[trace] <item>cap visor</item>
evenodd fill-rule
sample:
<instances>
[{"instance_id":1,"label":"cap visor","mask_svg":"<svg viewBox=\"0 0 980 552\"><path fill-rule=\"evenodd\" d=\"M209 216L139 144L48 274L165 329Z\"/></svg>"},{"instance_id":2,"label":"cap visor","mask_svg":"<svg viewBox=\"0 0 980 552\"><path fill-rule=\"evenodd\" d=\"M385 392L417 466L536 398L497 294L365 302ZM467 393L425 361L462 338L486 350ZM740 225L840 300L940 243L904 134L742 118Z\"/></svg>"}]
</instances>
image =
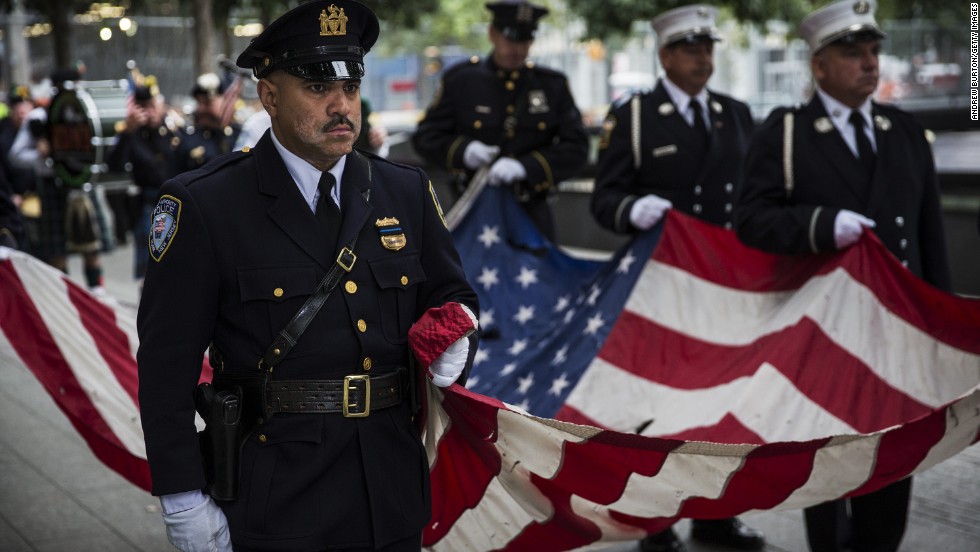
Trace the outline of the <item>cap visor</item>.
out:
<instances>
[{"instance_id":1,"label":"cap visor","mask_svg":"<svg viewBox=\"0 0 980 552\"><path fill-rule=\"evenodd\" d=\"M327 61L284 67L282 69L293 75L304 79L313 80L344 80L359 79L363 78L365 72L363 63L359 62L338 60L340 61Z\"/></svg>"}]
</instances>

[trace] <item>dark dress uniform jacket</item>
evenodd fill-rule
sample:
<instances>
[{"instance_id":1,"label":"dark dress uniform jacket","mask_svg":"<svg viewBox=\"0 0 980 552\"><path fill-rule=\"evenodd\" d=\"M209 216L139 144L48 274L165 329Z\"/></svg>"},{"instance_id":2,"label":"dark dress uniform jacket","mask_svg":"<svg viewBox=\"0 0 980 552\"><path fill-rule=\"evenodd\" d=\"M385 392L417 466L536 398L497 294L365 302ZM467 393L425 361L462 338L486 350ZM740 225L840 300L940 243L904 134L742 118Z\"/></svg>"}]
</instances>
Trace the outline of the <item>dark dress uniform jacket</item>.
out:
<instances>
[{"instance_id":1,"label":"dark dress uniform jacket","mask_svg":"<svg viewBox=\"0 0 980 552\"><path fill-rule=\"evenodd\" d=\"M732 228L734 193L740 184L742 164L755 126L747 105L728 96L709 91L708 109L712 134L707 150L699 145L694 127L688 124L672 102L664 86L661 82L654 90L639 95L639 148L634 147L633 128L635 98L613 107L604 124L604 136L601 144L591 205L592 214L602 226L619 233L636 232L629 219L630 210L637 199L648 194L654 194L672 202L674 208L718 225ZM634 152L637 148L640 154L639 167Z\"/></svg>"},{"instance_id":2,"label":"dark dress uniform jacket","mask_svg":"<svg viewBox=\"0 0 980 552\"><path fill-rule=\"evenodd\" d=\"M253 150L225 155L202 169L180 175L162 186L162 197L181 202L177 230L159 261L150 260L138 316L141 415L155 496L203 488L205 480L194 422L192 391L198 380L205 351L211 341L224 355L224 371L254 372L267 347L312 293L334 261L338 249L356 234L356 261L286 358L275 369L270 379L339 379L352 374L383 375L408 364L407 330L425 310L455 300L477 309L477 297L466 281L450 235L444 223L424 172L370 156L371 177L357 154L348 155L341 188L342 225L338 244L327 242L320 225L287 170L267 131ZM418 533L430 517L427 459L407 404L399 406L373 411L365 418L345 418L340 414L275 414L250 436L243 447L239 499L220 503L229 519L233 541L252 550L304 550L381 545ZM397 252L382 246L376 220L397 217L407 241Z\"/></svg>"},{"instance_id":3,"label":"dark dress uniform jacket","mask_svg":"<svg viewBox=\"0 0 980 552\"><path fill-rule=\"evenodd\" d=\"M192 123L181 128L179 132L179 144L177 150L178 170L182 172L197 169L221 155L234 151L234 146L241 128L236 122L226 126L219 130L207 128L200 128Z\"/></svg>"},{"instance_id":4,"label":"dark dress uniform jacket","mask_svg":"<svg viewBox=\"0 0 980 552\"><path fill-rule=\"evenodd\" d=\"M447 169L451 173L472 176L463 163L463 153L472 141L478 140L487 144L501 146L501 156L510 156L518 160L526 170L527 180L518 186L531 194L531 200L526 206L532 213L539 209L547 209L545 199L557 183L575 176L587 160L588 140L579 111L572 97L566 77L561 73L529 62L521 70L507 71L497 68L490 56L483 60L475 56L468 62L460 63L446 70L439 90L413 137L413 144L417 152L430 163ZM512 111L516 117L516 127L512 135L505 132L504 121Z\"/></svg>"},{"instance_id":5,"label":"dark dress uniform jacket","mask_svg":"<svg viewBox=\"0 0 980 552\"><path fill-rule=\"evenodd\" d=\"M842 208L865 215L877 222L874 231L888 249L915 274L943 289L951 288L951 278L944 235L940 199L933 157L923 129L909 114L887 105L873 103L872 112L877 149L875 172L870 182L862 176L862 166L831 122L822 101L815 95L807 105L795 109L777 108L760 129L751 146L746 163L746 178L737 202L737 231L741 240L750 245L770 252L787 254L834 251L834 219ZM784 114L793 113L793 188L787 197L783 158Z\"/></svg>"}]
</instances>

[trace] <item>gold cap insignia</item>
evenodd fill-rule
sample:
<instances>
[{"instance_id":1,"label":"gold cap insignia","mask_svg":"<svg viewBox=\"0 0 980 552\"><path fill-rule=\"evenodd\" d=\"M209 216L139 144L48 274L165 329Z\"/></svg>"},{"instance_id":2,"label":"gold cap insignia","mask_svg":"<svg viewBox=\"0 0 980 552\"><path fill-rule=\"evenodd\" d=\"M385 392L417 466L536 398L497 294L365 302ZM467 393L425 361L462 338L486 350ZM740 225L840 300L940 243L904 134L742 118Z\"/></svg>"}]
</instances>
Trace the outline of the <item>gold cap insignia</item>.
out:
<instances>
[{"instance_id":1,"label":"gold cap insignia","mask_svg":"<svg viewBox=\"0 0 980 552\"><path fill-rule=\"evenodd\" d=\"M863 15L869 12L870 6L868 2L864 1L858 1L853 5L853 9L855 13Z\"/></svg>"},{"instance_id":2,"label":"gold cap insignia","mask_svg":"<svg viewBox=\"0 0 980 552\"><path fill-rule=\"evenodd\" d=\"M669 102L664 102L658 107L658 111L660 115L664 116L668 116L674 113L675 109L673 104Z\"/></svg>"},{"instance_id":3,"label":"gold cap insignia","mask_svg":"<svg viewBox=\"0 0 980 552\"><path fill-rule=\"evenodd\" d=\"M384 217L386 218L376 220L375 224L379 232L381 243L387 250L397 251L401 249L406 245L407 241L406 237L400 226L398 219L393 217Z\"/></svg>"},{"instance_id":4,"label":"gold cap insignia","mask_svg":"<svg viewBox=\"0 0 980 552\"><path fill-rule=\"evenodd\" d=\"M821 117L814 121L814 127L817 132L822 133L828 133L834 128L832 123L829 118L825 117Z\"/></svg>"},{"instance_id":5,"label":"gold cap insignia","mask_svg":"<svg viewBox=\"0 0 980 552\"><path fill-rule=\"evenodd\" d=\"M891 129L892 125L891 121L887 117L880 115L875 115L874 120L875 126L882 131L887 131Z\"/></svg>"},{"instance_id":6,"label":"gold cap insignia","mask_svg":"<svg viewBox=\"0 0 980 552\"><path fill-rule=\"evenodd\" d=\"M331 4L326 10L322 10L319 18L320 36L341 36L346 35L346 24L348 20L343 8L338 8L335 4ZM327 12L329 9L329 16Z\"/></svg>"}]
</instances>

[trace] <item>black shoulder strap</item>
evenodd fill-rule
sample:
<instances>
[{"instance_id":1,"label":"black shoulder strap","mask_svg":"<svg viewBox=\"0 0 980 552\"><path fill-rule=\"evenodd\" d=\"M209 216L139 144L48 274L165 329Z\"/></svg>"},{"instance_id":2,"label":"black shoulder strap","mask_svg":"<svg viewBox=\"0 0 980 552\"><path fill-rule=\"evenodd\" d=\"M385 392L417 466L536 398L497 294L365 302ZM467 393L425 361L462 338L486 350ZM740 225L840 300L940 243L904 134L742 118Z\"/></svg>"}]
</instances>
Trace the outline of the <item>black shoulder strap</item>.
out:
<instances>
[{"instance_id":1,"label":"black shoulder strap","mask_svg":"<svg viewBox=\"0 0 980 552\"><path fill-rule=\"evenodd\" d=\"M275 366L285 358L299 339L332 292L340 282L344 274L351 271L356 261L356 256L353 250L357 237L356 233L339 253L335 263L331 267L315 291L281 331L269 347L258 365L259 369L272 372ZM354 154L365 166L369 181L373 178L370 160L354 150ZM368 187L363 194L366 201L369 201L370 187Z\"/></svg>"}]
</instances>

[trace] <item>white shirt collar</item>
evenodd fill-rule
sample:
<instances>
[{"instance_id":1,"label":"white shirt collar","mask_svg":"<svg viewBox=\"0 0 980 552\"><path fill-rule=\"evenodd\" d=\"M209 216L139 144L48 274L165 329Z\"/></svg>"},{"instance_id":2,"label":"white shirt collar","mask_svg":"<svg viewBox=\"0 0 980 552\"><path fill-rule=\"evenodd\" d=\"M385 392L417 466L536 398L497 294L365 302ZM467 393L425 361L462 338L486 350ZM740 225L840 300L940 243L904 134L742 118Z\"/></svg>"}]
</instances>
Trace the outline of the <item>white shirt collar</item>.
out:
<instances>
[{"instance_id":1,"label":"white shirt collar","mask_svg":"<svg viewBox=\"0 0 980 552\"><path fill-rule=\"evenodd\" d=\"M672 102L680 113L689 113L689 104L691 100L691 96L689 95L667 77L663 76L661 80ZM707 104L709 95L706 87L702 89L699 93L693 96L701 105L703 111Z\"/></svg>"},{"instance_id":2,"label":"white shirt collar","mask_svg":"<svg viewBox=\"0 0 980 552\"><path fill-rule=\"evenodd\" d=\"M270 135L275 146L285 164L288 171L297 185L301 193L311 209L315 212L315 206L319 198L318 185L322 172L317 169L307 162L284 147L279 141L274 131L270 131ZM329 171L334 177L337 183L332 190L331 197L340 208L340 189L347 156L342 156Z\"/></svg>"},{"instance_id":3,"label":"white shirt collar","mask_svg":"<svg viewBox=\"0 0 980 552\"><path fill-rule=\"evenodd\" d=\"M816 91L835 126L843 133L845 129L849 128L849 119L852 109L828 94L820 88L816 86ZM872 106L870 97L861 105L857 109L865 121L865 127L869 129L873 128L872 123L871 110Z\"/></svg>"}]
</instances>

